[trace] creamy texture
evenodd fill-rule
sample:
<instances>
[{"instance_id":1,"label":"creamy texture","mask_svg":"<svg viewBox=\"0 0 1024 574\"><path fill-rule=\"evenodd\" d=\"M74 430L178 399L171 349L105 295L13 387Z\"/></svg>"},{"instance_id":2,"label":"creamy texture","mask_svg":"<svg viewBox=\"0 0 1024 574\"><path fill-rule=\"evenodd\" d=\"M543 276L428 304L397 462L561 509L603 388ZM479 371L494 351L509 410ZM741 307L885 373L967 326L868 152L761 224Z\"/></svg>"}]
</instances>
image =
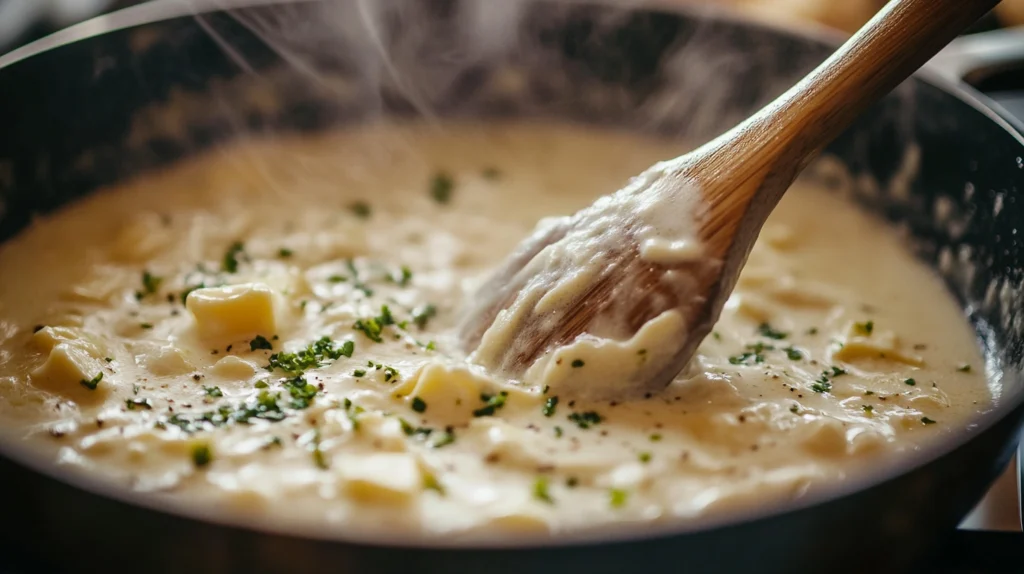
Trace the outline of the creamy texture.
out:
<instances>
[{"instance_id":1,"label":"creamy texture","mask_svg":"<svg viewBox=\"0 0 1024 574\"><path fill-rule=\"evenodd\" d=\"M109 478L128 488L282 527L301 525L369 535L483 538L521 532L577 531L614 525L688 520L746 506L800 497L813 488L849 478L949 433L962 432L972 417L992 404L972 332L937 278L901 248L896 236L834 194L797 184L768 221L719 323L682 376L661 393L620 403L559 397L556 387L565 378L627 371L626 357L656 347L674 332L653 322L632 341L568 350L531 384L499 379L456 352L457 313L467 297L541 217L573 213L658 160L682 152L672 143L570 127L509 125L371 128L324 137L249 144L213 152L198 160L88 198L35 224L0 250L0 425L68 468Z\"/></svg>"}]
</instances>

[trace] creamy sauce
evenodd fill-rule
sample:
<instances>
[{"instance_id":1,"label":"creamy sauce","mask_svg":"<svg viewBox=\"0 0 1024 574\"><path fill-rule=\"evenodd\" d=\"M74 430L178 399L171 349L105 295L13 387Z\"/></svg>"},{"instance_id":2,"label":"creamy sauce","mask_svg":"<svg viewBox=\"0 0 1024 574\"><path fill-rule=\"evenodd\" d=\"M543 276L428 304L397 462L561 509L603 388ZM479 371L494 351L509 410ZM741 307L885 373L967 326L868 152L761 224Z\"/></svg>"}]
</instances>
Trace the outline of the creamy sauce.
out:
<instances>
[{"instance_id":1,"label":"creamy sauce","mask_svg":"<svg viewBox=\"0 0 1024 574\"><path fill-rule=\"evenodd\" d=\"M673 331L653 329L629 341L569 350L531 383L501 380L458 354L455 336L460 307L491 270L541 218L573 213L657 161L683 151L671 143L575 127L510 125L371 128L322 137L244 144L90 197L37 223L0 250L0 424L62 465L158 496L281 525L310 525L366 534L475 538L522 532L576 531L620 524L683 521L775 500L798 498L814 487L841 481L945 435L958 432L992 402L972 332L937 278L902 249L894 234L834 194L797 184L768 221L719 323L685 372L663 392L619 403L558 397L558 380L629 370L626 358L656 347Z\"/></svg>"}]
</instances>

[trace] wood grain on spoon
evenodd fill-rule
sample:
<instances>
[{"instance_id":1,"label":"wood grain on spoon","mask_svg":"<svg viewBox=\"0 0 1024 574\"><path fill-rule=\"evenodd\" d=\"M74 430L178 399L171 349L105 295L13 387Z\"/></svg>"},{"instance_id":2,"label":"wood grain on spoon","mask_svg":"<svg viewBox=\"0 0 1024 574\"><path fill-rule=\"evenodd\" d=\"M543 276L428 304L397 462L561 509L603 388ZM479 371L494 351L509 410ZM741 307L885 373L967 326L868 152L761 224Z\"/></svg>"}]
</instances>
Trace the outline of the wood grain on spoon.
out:
<instances>
[{"instance_id":1,"label":"wood grain on spoon","mask_svg":"<svg viewBox=\"0 0 1024 574\"><path fill-rule=\"evenodd\" d=\"M653 262L640 256L637 232L650 223L606 197L578 213L544 227L528 238L479 292L463 329L463 344L468 351L475 350L503 309L528 309L512 318L510 338L481 362L514 377L520 376L536 359L587 334L618 340L627 339L643 326L666 311L677 310L683 318L685 333L664 358L643 373L643 380L623 381L623 394L635 389L654 390L667 384L681 371L717 320L765 220L797 176L819 150L845 130L863 110L893 89L972 23L998 4L998 0L892 0L839 50L786 93L735 128L689 154L655 166L614 196L634 198L633 203L691 219L702 249L699 259L676 262ZM567 252L598 235L605 241L599 258L589 260L589 269L553 268L552 258L540 264L539 259L559 246ZM536 306L554 285L585 280L558 306ZM700 208L693 208L695 194Z\"/></svg>"}]
</instances>

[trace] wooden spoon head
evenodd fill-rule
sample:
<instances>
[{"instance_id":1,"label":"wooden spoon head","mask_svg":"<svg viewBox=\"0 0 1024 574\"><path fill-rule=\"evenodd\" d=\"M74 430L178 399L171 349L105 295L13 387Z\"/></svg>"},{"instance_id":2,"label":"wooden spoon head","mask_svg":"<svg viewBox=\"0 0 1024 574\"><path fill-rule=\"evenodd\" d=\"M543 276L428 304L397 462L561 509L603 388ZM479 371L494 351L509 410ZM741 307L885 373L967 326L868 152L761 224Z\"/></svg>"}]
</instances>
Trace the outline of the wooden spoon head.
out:
<instances>
[{"instance_id":1,"label":"wooden spoon head","mask_svg":"<svg viewBox=\"0 0 1024 574\"><path fill-rule=\"evenodd\" d=\"M622 189L572 216L546 222L531 235L477 293L461 334L463 346L476 362L518 380L532 367L549 361L574 360L560 351L584 340L597 345L617 343L638 356L635 367L622 374L624 380L596 382L604 374L581 370L566 390L597 398L647 392L663 388L681 371L717 318L723 302L716 294L721 283L723 256L732 242L720 234L734 230L723 227L721 214L701 208L703 200L688 178L685 163L659 164ZM667 256L650 241L667 231L664 226L675 227L668 235L676 238L684 226L699 240L699 250L688 256ZM641 331L657 319L662 324L658 332L670 338L651 345L636 342L649 335ZM705 225L715 225L719 237L706 237Z\"/></svg>"}]
</instances>

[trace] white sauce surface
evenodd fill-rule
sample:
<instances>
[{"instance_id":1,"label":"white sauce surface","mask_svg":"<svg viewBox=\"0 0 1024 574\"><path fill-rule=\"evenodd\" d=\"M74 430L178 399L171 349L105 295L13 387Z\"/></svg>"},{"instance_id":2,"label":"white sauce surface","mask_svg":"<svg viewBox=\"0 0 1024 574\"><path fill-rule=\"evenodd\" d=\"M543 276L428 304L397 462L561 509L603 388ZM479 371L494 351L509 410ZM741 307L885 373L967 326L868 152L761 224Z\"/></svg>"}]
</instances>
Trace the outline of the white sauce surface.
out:
<instances>
[{"instance_id":1,"label":"white sauce surface","mask_svg":"<svg viewBox=\"0 0 1024 574\"><path fill-rule=\"evenodd\" d=\"M0 426L50 454L58 465L108 478L130 488L284 527L302 525L384 536L484 538L518 532L576 531L613 525L687 520L763 503L800 497L816 486L842 481L964 427L992 401L972 332L937 278L902 249L895 235L836 195L797 184L767 223L718 325L683 375L660 394L619 403L557 400L554 389L568 376L629 371L626 360L674 335L672 325L653 322L632 340L569 350L527 385L498 380L455 352L458 310L471 292L541 218L575 212L655 162L683 152L676 144L577 127L500 125L372 128L316 138L284 139L223 149L180 167L98 194L43 219L0 250ZM302 383L287 383L295 374L266 369L274 353L299 351L326 336Z\"/></svg>"}]
</instances>

